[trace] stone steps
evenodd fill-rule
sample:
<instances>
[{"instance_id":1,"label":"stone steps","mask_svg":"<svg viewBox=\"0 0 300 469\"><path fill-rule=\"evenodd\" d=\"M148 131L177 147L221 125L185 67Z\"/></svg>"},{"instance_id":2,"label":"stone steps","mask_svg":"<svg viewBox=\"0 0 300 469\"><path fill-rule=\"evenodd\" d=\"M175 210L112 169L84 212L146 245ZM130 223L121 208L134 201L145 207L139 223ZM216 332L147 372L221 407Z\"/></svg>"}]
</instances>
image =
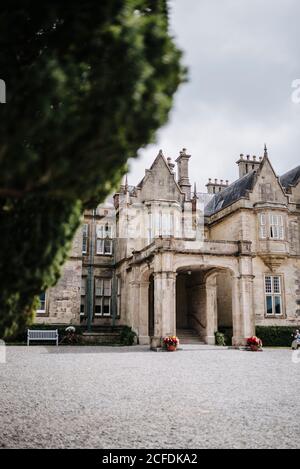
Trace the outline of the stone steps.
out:
<instances>
[{"instance_id":1,"label":"stone steps","mask_svg":"<svg viewBox=\"0 0 300 469\"><path fill-rule=\"evenodd\" d=\"M178 329L177 332L177 336L179 339L180 344L204 344L204 343L201 339L197 333L197 332L192 329Z\"/></svg>"}]
</instances>

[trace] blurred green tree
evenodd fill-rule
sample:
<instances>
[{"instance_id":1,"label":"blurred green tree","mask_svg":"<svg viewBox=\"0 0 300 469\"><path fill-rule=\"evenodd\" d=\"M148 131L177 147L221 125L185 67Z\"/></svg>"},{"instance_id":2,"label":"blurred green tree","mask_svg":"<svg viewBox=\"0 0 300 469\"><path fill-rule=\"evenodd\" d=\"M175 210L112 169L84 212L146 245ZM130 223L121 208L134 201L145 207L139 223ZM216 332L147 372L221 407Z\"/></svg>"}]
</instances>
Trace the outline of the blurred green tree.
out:
<instances>
[{"instance_id":1,"label":"blurred green tree","mask_svg":"<svg viewBox=\"0 0 300 469\"><path fill-rule=\"evenodd\" d=\"M128 158L136 156L138 149L153 141L156 130L167 121L174 94L186 73L180 62L181 55L169 32L167 0L88 0L81 2L64 2L53 0L39 3L23 0L0 6L0 40L1 44L0 69L6 84L6 105L1 105L0 148L0 336L5 337L16 333L32 319L39 293L57 282L61 266L66 258L73 237L80 223L83 208L97 205L116 187L125 171Z\"/></svg>"}]
</instances>

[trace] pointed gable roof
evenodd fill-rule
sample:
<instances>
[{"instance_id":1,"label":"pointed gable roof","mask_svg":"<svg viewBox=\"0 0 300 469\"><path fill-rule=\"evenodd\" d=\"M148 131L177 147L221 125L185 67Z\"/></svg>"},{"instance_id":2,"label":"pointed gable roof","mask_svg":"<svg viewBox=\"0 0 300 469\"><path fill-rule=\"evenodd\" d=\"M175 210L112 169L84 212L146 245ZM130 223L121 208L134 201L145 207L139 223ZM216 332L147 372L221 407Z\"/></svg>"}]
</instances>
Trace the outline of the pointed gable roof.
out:
<instances>
[{"instance_id":1,"label":"pointed gable roof","mask_svg":"<svg viewBox=\"0 0 300 469\"><path fill-rule=\"evenodd\" d=\"M181 189L177 182L175 178L175 174L171 171L170 167L164 155L162 150L159 150L159 152L152 164L150 168L151 169L146 170L146 174L137 186L137 187L141 188L144 186L143 185L147 179L147 175L152 171L154 167L158 164L159 160L162 160L171 176L173 177L175 185L178 190L178 191L181 195L182 193Z\"/></svg>"}]
</instances>

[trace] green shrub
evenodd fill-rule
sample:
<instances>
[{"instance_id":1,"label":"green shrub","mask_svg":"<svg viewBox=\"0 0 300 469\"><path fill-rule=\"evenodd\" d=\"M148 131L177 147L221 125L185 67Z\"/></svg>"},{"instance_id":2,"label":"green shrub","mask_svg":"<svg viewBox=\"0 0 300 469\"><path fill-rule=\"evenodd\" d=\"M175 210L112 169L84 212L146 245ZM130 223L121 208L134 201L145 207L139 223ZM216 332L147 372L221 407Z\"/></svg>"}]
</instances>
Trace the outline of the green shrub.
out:
<instances>
[{"instance_id":1,"label":"green shrub","mask_svg":"<svg viewBox=\"0 0 300 469\"><path fill-rule=\"evenodd\" d=\"M223 334L225 341L225 345L229 346L232 345L232 341L233 331L232 327L219 327L219 328L218 332Z\"/></svg>"},{"instance_id":2,"label":"green shrub","mask_svg":"<svg viewBox=\"0 0 300 469\"><path fill-rule=\"evenodd\" d=\"M135 340L136 334L132 329L132 328L128 326L124 326L120 334L120 341L122 345L133 345Z\"/></svg>"},{"instance_id":3,"label":"green shrub","mask_svg":"<svg viewBox=\"0 0 300 469\"><path fill-rule=\"evenodd\" d=\"M256 326L256 334L262 341L264 346L291 346L292 339L292 335L297 327L281 326Z\"/></svg>"}]
</instances>

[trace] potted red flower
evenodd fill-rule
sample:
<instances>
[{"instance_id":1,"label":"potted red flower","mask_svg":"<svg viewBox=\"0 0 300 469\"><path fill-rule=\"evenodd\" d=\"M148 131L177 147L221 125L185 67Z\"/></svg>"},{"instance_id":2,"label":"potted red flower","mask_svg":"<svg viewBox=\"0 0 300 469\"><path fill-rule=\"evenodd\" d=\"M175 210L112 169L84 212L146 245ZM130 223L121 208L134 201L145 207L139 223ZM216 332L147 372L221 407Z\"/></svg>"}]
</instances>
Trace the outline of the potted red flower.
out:
<instances>
[{"instance_id":1,"label":"potted red flower","mask_svg":"<svg viewBox=\"0 0 300 469\"><path fill-rule=\"evenodd\" d=\"M163 343L167 351L176 351L176 349L179 343L179 339L175 336L168 336L163 339Z\"/></svg>"},{"instance_id":2,"label":"potted red flower","mask_svg":"<svg viewBox=\"0 0 300 469\"><path fill-rule=\"evenodd\" d=\"M252 351L258 351L262 350L262 340L255 336L253 336L247 339L247 346L251 348L249 349Z\"/></svg>"}]
</instances>

